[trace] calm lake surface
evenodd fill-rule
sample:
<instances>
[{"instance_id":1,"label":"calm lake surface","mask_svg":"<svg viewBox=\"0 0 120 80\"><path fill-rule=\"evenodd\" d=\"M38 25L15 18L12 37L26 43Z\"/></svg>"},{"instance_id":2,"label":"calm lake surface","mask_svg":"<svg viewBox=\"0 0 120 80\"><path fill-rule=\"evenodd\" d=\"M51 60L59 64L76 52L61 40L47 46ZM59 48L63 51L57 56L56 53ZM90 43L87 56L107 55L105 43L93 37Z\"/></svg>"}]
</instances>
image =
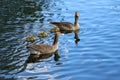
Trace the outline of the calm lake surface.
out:
<instances>
[{"instance_id":1,"label":"calm lake surface","mask_svg":"<svg viewBox=\"0 0 120 80\"><path fill-rule=\"evenodd\" d=\"M10 0L0 0L0 80L93 80L91 79L98 80L119 80L120 78L120 22L120 0L93 0L89 1L81 0L14 0L16 1ZM46 59L41 59L34 63L26 63L26 61L30 55L30 53L26 47L31 44L45 43L46 44L52 44L54 35L55 34L48 31L55 26L49 24L50 21L65 21L74 23L74 14L77 10L80 14L79 20L80 28L79 36L80 40L77 44L75 42L74 33L66 34L59 38L59 46L58 53L60 57L58 61L54 61L54 55ZM48 36L42 40L37 37L37 32L47 30ZM24 40L26 37L34 34L37 40L33 43L29 43Z\"/></svg>"}]
</instances>

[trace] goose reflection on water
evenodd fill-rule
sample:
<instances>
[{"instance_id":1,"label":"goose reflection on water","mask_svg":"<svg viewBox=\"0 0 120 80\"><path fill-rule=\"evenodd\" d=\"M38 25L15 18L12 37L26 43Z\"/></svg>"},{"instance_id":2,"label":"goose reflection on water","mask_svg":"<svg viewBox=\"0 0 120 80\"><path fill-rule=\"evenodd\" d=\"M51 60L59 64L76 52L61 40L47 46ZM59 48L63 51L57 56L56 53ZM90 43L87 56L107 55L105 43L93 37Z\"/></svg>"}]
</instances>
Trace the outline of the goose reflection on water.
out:
<instances>
[{"instance_id":1,"label":"goose reflection on water","mask_svg":"<svg viewBox=\"0 0 120 80\"><path fill-rule=\"evenodd\" d=\"M80 29L74 31L75 37L74 35L75 41L75 42L77 45L80 40L80 37L78 35L80 31Z\"/></svg>"}]
</instances>

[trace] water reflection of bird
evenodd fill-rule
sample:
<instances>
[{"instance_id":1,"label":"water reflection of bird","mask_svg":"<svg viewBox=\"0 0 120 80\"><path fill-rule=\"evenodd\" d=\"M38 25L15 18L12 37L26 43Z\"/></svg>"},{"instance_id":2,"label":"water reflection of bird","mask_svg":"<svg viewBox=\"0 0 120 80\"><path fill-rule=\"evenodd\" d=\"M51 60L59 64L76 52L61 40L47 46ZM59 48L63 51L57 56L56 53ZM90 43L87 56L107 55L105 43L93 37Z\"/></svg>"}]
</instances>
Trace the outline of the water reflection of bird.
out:
<instances>
[{"instance_id":1,"label":"water reflection of bird","mask_svg":"<svg viewBox=\"0 0 120 80\"><path fill-rule=\"evenodd\" d=\"M30 51L31 54L39 54L37 55L45 54L49 54L55 52L57 49L58 51L58 39L61 34L62 36L62 33L58 32L56 32L54 39L54 41L52 45L42 44L34 44L27 47Z\"/></svg>"},{"instance_id":2,"label":"water reflection of bird","mask_svg":"<svg viewBox=\"0 0 120 80\"><path fill-rule=\"evenodd\" d=\"M25 41L30 42L34 42L35 40L35 36L33 35L31 36L26 38Z\"/></svg>"},{"instance_id":3,"label":"water reflection of bird","mask_svg":"<svg viewBox=\"0 0 120 80\"><path fill-rule=\"evenodd\" d=\"M75 39L76 46L77 44L78 46L78 42L81 40L79 39Z\"/></svg>"},{"instance_id":4,"label":"water reflection of bird","mask_svg":"<svg viewBox=\"0 0 120 80\"><path fill-rule=\"evenodd\" d=\"M41 38L47 37L47 33L48 32L44 31L40 33L38 31L38 37Z\"/></svg>"},{"instance_id":5,"label":"water reflection of bird","mask_svg":"<svg viewBox=\"0 0 120 80\"><path fill-rule=\"evenodd\" d=\"M59 27L60 31L66 32L70 32L80 29L80 26L78 22L79 13L77 12L75 12L75 20L74 24L73 24L69 22L49 22L52 24L58 27Z\"/></svg>"}]
</instances>

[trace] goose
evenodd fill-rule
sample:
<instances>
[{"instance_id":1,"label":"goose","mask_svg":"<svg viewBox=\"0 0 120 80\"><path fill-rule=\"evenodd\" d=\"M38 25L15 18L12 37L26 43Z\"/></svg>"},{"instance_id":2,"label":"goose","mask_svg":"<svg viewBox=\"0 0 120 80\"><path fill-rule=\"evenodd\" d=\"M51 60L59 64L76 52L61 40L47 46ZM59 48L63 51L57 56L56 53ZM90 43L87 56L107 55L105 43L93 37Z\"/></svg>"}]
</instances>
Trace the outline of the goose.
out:
<instances>
[{"instance_id":1,"label":"goose","mask_svg":"<svg viewBox=\"0 0 120 80\"><path fill-rule=\"evenodd\" d=\"M44 31L40 33L38 31L38 36L39 38L43 38L47 37L47 33L48 32Z\"/></svg>"},{"instance_id":2,"label":"goose","mask_svg":"<svg viewBox=\"0 0 120 80\"><path fill-rule=\"evenodd\" d=\"M58 40L60 35L62 35L62 33L60 32L56 32L54 39L54 41L52 45L42 44L33 44L27 47L30 51L31 54L39 54L37 55L47 54L54 53L57 49L58 51Z\"/></svg>"},{"instance_id":3,"label":"goose","mask_svg":"<svg viewBox=\"0 0 120 80\"><path fill-rule=\"evenodd\" d=\"M41 59L45 59L51 57L53 54L54 56L54 60L57 61L58 61L60 57L58 53L58 50L57 50L52 54L41 54L43 55L35 54L30 54L26 61L28 63L34 63Z\"/></svg>"},{"instance_id":4,"label":"goose","mask_svg":"<svg viewBox=\"0 0 120 80\"><path fill-rule=\"evenodd\" d=\"M31 36L26 38L25 41L30 42L34 42L35 40L35 36L33 35Z\"/></svg>"},{"instance_id":5,"label":"goose","mask_svg":"<svg viewBox=\"0 0 120 80\"><path fill-rule=\"evenodd\" d=\"M74 24L73 24L69 22L50 22L50 24L52 24L58 27L59 27L60 31L63 32L69 32L74 31L80 29L80 26L78 22L79 14L76 10L75 15L75 20Z\"/></svg>"}]
</instances>

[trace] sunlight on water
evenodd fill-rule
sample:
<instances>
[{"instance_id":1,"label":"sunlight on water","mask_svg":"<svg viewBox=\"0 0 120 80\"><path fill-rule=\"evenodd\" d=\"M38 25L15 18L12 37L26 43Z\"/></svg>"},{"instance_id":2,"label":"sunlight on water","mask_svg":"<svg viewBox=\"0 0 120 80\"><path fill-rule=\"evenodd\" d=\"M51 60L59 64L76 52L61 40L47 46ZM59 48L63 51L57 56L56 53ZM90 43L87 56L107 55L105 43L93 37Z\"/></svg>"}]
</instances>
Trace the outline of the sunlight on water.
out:
<instances>
[{"instance_id":1,"label":"sunlight on water","mask_svg":"<svg viewBox=\"0 0 120 80\"><path fill-rule=\"evenodd\" d=\"M42 0L36 0L38 1L30 0L18 1L5 0L1 0L0 3L0 45L0 73L0 80L56 80L88 80L92 79L101 80L119 80L120 68L119 60L120 60L120 33L120 27L119 29L120 21L119 17L120 11L120 0L104 0L94 1L96 0L89 1L79 0L75 1L71 0L48 0L50 1ZM74 33L65 34L59 38L59 47L57 55L50 55L51 57L44 59L38 59L33 63L27 63L31 55L29 51L26 47L29 45L43 43L48 44L52 44L53 42L54 33L50 33L50 28L51 30L54 26L48 23L51 21L64 21L74 23L74 15L75 11L79 11L80 15L79 19L80 29L79 35L80 41L76 41L74 38ZM45 31L43 30L47 31L48 35L46 38L38 38L37 35L38 32ZM31 43L32 42L25 42L25 38L32 35L35 34L35 42Z\"/></svg>"}]
</instances>

